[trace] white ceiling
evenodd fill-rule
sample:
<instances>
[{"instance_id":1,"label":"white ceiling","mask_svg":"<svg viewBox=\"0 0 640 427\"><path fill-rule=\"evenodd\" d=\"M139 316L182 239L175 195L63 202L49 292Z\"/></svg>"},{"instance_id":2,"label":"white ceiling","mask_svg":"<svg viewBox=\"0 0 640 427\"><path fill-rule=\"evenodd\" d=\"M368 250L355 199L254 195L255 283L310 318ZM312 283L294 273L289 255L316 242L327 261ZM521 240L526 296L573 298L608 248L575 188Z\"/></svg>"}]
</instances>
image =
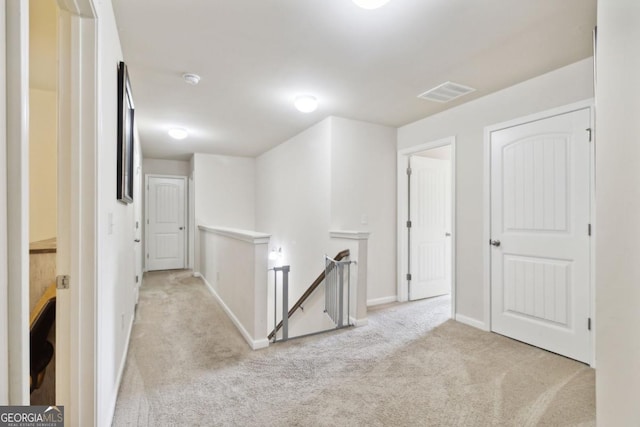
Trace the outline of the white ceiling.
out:
<instances>
[{"instance_id":1,"label":"white ceiling","mask_svg":"<svg viewBox=\"0 0 640 427\"><path fill-rule=\"evenodd\" d=\"M378 10L362 10L347 0L113 0L125 60L128 65L143 151L146 157L185 159L194 152L249 156L258 155L328 116L334 115L397 127L593 55L591 33L596 21L596 0L393 0ZM416 98L418 94L448 80L474 87L478 91L447 104L434 103ZM298 113L291 104L298 93L314 93L321 103L316 113ZM191 134L186 140L174 141L167 134L168 128L177 126L187 128ZM198 86L186 85L180 76L186 72L197 73L203 78Z\"/></svg>"}]
</instances>

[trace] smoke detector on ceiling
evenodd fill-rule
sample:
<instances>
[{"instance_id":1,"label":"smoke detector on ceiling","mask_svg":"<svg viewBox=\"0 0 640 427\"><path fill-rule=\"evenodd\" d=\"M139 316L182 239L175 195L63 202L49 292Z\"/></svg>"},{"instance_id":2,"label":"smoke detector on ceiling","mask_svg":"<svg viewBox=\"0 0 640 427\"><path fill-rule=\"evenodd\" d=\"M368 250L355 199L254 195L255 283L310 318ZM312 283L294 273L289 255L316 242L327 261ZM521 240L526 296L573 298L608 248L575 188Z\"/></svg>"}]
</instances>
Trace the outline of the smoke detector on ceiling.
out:
<instances>
[{"instance_id":1,"label":"smoke detector on ceiling","mask_svg":"<svg viewBox=\"0 0 640 427\"><path fill-rule=\"evenodd\" d=\"M419 95L418 98L443 103L449 102L460 97L475 91L476 89L456 83L450 82L446 82Z\"/></svg>"},{"instance_id":2,"label":"smoke detector on ceiling","mask_svg":"<svg viewBox=\"0 0 640 427\"><path fill-rule=\"evenodd\" d=\"M198 84L200 80L200 76L196 74L190 73L184 73L182 77L186 83L192 85L196 85Z\"/></svg>"}]
</instances>

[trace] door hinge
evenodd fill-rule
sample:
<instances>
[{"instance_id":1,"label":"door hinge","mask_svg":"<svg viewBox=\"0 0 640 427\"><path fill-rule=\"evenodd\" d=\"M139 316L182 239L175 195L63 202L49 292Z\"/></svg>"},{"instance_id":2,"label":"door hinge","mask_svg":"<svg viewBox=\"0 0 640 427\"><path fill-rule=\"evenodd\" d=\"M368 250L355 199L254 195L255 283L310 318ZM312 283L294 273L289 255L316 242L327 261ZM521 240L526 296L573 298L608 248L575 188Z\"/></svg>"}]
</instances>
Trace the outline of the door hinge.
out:
<instances>
[{"instance_id":1,"label":"door hinge","mask_svg":"<svg viewBox=\"0 0 640 427\"><path fill-rule=\"evenodd\" d=\"M589 133L589 142L593 141L592 140L592 129L590 128L586 128L588 129L584 129Z\"/></svg>"},{"instance_id":2,"label":"door hinge","mask_svg":"<svg viewBox=\"0 0 640 427\"><path fill-rule=\"evenodd\" d=\"M135 277L135 283L138 283L139 281L139 277L137 274Z\"/></svg>"},{"instance_id":3,"label":"door hinge","mask_svg":"<svg viewBox=\"0 0 640 427\"><path fill-rule=\"evenodd\" d=\"M406 280L410 281L412 280L412 276L409 272L406 276Z\"/></svg>"},{"instance_id":4,"label":"door hinge","mask_svg":"<svg viewBox=\"0 0 640 427\"><path fill-rule=\"evenodd\" d=\"M588 224L588 236L591 236L592 232L591 228L591 224Z\"/></svg>"},{"instance_id":5,"label":"door hinge","mask_svg":"<svg viewBox=\"0 0 640 427\"><path fill-rule=\"evenodd\" d=\"M410 220L408 220L406 224L407 229L408 228L411 228L412 226L412 221Z\"/></svg>"},{"instance_id":6,"label":"door hinge","mask_svg":"<svg viewBox=\"0 0 640 427\"><path fill-rule=\"evenodd\" d=\"M588 325L588 329L590 332L591 328L591 318L588 318L587 327Z\"/></svg>"},{"instance_id":7,"label":"door hinge","mask_svg":"<svg viewBox=\"0 0 640 427\"><path fill-rule=\"evenodd\" d=\"M146 256L148 260L149 257L149 254L147 252Z\"/></svg>"},{"instance_id":8,"label":"door hinge","mask_svg":"<svg viewBox=\"0 0 640 427\"><path fill-rule=\"evenodd\" d=\"M69 289L70 281L70 276L68 275L60 275L56 277L56 288L59 289Z\"/></svg>"},{"instance_id":9,"label":"door hinge","mask_svg":"<svg viewBox=\"0 0 640 427\"><path fill-rule=\"evenodd\" d=\"M408 167L407 170L407 175L411 176L410 175L412 174L412 170L411 167Z\"/></svg>"},{"instance_id":10,"label":"door hinge","mask_svg":"<svg viewBox=\"0 0 640 427\"><path fill-rule=\"evenodd\" d=\"M146 220L147 226L149 223L149 219Z\"/></svg>"}]
</instances>

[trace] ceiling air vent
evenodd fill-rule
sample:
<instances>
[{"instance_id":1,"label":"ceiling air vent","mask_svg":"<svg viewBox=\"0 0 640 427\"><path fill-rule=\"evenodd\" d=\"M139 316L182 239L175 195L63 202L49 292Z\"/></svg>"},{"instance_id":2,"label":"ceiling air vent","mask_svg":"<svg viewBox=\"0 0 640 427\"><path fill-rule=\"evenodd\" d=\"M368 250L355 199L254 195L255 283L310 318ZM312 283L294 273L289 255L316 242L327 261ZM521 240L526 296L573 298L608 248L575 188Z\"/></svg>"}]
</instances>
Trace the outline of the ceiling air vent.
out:
<instances>
[{"instance_id":1,"label":"ceiling air vent","mask_svg":"<svg viewBox=\"0 0 640 427\"><path fill-rule=\"evenodd\" d=\"M456 83L450 82L446 82L419 95L418 98L443 103L451 101L469 93L474 92L476 89Z\"/></svg>"}]
</instances>

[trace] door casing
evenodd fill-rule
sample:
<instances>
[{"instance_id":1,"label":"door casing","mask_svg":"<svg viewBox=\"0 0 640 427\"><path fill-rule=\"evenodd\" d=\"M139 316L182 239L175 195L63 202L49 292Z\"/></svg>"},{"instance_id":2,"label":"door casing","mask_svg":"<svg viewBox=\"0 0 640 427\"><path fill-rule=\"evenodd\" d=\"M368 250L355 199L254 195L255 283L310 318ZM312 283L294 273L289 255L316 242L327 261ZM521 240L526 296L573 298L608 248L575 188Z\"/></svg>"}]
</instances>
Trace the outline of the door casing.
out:
<instances>
[{"instance_id":1,"label":"door casing","mask_svg":"<svg viewBox=\"0 0 640 427\"><path fill-rule=\"evenodd\" d=\"M451 263L451 318L456 318L456 180L456 140L455 135L445 138L399 150L397 154L397 267L397 300L401 302L408 302L408 283L406 279L408 254L408 240L406 223L408 216L407 166L409 157L414 154L449 145L451 149Z\"/></svg>"},{"instance_id":2,"label":"door casing","mask_svg":"<svg viewBox=\"0 0 640 427\"><path fill-rule=\"evenodd\" d=\"M7 229L7 179L6 174L0 174L0 319L8 319L8 305L7 300L8 296ZM6 28L5 7L0 7L0 129L6 129ZM0 405L7 405L9 400L9 369L8 352L2 351L0 355ZM6 132L0 132L0 168L6 169L7 164L6 151ZM8 348L8 322L4 322L0 327L0 349Z\"/></svg>"},{"instance_id":3,"label":"door casing","mask_svg":"<svg viewBox=\"0 0 640 427\"><path fill-rule=\"evenodd\" d=\"M595 109L594 98L578 102L518 118L490 126L484 128L484 204L483 208L484 220L483 246L484 272L483 282L484 292L484 329L491 332L491 247L489 243L491 236L491 134L496 131L583 109L589 108L591 117L591 146L590 175L591 198L590 209L591 223L590 272L590 310L592 322L592 359L589 365L595 368L596 364L595 355L595 346L596 340L594 324L596 320L595 315L595 244L597 237L596 231L595 202L595 134Z\"/></svg>"}]
</instances>

